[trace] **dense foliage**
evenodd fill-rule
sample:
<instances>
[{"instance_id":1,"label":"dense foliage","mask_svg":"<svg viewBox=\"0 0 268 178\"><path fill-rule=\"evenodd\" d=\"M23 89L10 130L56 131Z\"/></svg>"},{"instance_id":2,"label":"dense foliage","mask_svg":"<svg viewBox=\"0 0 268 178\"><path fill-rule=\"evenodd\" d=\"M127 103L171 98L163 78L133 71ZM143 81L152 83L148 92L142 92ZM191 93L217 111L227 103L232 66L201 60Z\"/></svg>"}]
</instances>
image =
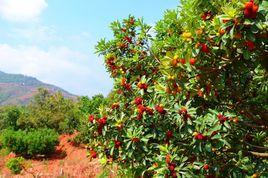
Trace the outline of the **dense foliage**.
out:
<instances>
[{"instance_id":1,"label":"dense foliage","mask_svg":"<svg viewBox=\"0 0 268 178\"><path fill-rule=\"evenodd\" d=\"M117 21L110 24L115 38L108 41L102 39L96 47L98 53L105 56L106 67L115 81L114 91L116 92L113 102L109 107L100 109L99 113L89 117L89 131L92 142L92 148L90 152L93 158L100 157L102 163L116 162L123 170L131 169L135 175L141 175L161 177L226 177L267 176L268 118L268 69L267 64L268 48L267 44L268 36L268 2L261 0L235 0L231 1L223 0L208 1L204 0L181 0L180 9L167 11L163 19L155 25L154 31L140 19L136 19L131 16L122 22Z\"/></svg>"},{"instance_id":2,"label":"dense foliage","mask_svg":"<svg viewBox=\"0 0 268 178\"><path fill-rule=\"evenodd\" d=\"M18 174L22 171L23 167L24 158L22 157L18 157L16 158L11 158L7 161L6 166L10 169L13 174Z\"/></svg>"},{"instance_id":3,"label":"dense foliage","mask_svg":"<svg viewBox=\"0 0 268 178\"><path fill-rule=\"evenodd\" d=\"M78 103L78 107L81 112L86 115L96 113L98 112L98 108L103 105L107 104L108 101L107 100L102 94L97 94L99 95L94 95L94 96L90 98L86 96L84 96L80 97Z\"/></svg>"},{"instance_id":4,"label":"dense foliage","mask_svg":"<svg viewBox=\"0 0 268 178\"><path fill-rule=\"evenodd\" d=\"M58 143L58 133L53 130L49 129L37 129L39 130L26 131L20 130L16 131L12 130L7 130L1 135L1 139L2 145L3 147L8 149L14 153L20 155L27 157L31 157L41 155L47 155L51 153L55 150L55 147Z\"/></svg>"},{"instance_id":5,"label":"dense foliage","mask_svg":"<svg viewBox=\"0 0 268 178\"><path fill-rule=\"evenodd\" d=\"M35 128L35 129L42 128L47 128L54 129L60 133L71 133L79 126L81 114L75 101L68 99L64 98L64 96L60 93L51 94L48 90L40 89L38 94L35 97L31 103L27 106L25 114L20 117L17 122L20 128L24 129Z\"/></svg>"},{"instance_id":6,"label":"dense foliage","mask_svg":"<svg viewBox=\"0 0 268 178\"><path fill-rule=\"evenodd\" d=\"M24 108L23 107L15 106L4 106L0 108L0 130L2 130L7 128L16 129L14 130L18 129L19 125L18 127L17 122L22 115L24 110Z\"/></svg>"},{"instance_id":7,"label":"dense foliage","mask_svg":"<svg viewBox=\"0 0 268 178\"><path fill-rule=\"evenodd\" d=\"M91 138L90 135L88 122L93 115L94 114L99 112L99 110L98 109L103 107L109 103L109 100L102 95L100 94L98 95L96 95L90 98L85 96L80 98L77 104L79 109L81 112L81 113L85 119L81 119L81 121L80 125L78 129L79 133L75 138L73 141L78 144L81 143L82 143L86 144L91 142ZM88 117L86 116L91 115Z\"/></svg>"}]
</instances>

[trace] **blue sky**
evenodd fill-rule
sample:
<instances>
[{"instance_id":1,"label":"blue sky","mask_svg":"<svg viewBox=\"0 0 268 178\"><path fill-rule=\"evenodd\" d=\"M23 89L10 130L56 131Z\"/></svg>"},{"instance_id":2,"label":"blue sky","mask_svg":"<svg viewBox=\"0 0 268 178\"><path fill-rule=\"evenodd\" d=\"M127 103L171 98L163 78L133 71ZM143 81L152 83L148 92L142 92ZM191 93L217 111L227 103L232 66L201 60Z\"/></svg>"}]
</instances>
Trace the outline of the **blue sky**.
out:
<instances>
[{"instance_id":1,"label":"blue sky","mask_svg":"<svg viewBox=\"0 0 268 178\"><path fill-rule=\"evenodd\" d=\"M143 17L146 22L152 25L163 16L164 10L176 8L179 0L76 0L0 0L0 70L10 73L20 73L36 77L45 82L56 85L74 94L91 96L99 93L108 94L112 87L112 82L105 70L102 59L94 53L94 47L100 38L111 38L112 33L109 28L109 24L116 19L121 19L131 14L137 17Z\"/></svg>"}]
</instances>

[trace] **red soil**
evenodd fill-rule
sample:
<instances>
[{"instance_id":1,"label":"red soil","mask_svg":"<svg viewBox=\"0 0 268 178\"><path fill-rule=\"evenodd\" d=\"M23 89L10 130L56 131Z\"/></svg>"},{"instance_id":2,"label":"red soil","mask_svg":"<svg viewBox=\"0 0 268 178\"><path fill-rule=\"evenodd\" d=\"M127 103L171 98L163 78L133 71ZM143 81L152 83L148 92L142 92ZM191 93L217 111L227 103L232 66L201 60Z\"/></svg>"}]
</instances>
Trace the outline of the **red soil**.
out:
<instances>
[{"instance_id":1,"label":"red soil","mask_svg":"<svg viewBox=\"0 0 268 178\"><path fill-rule=\"evenodd\" d=\"M101 167L97 159L91 161L87 156L87 152L85 148L81 146L79 147L74 146L71 142L67 141L72 138L76 135L75 134L71 135L60 135L60 143L57 147L56 152L52 155L45 159L33 160L29 160L25 161L25 170L22 171L21 174L15 176L5 167L5 163L10 157L14 157L14 154L10 154L4 158L0 158L0 177L8 178L11 177L18 177L16 178L24 177L28 178L33 177L51 178L58 177L62 177L85 178L93 178L97 176L101 171Z\"/></svg>"}]
</instances>

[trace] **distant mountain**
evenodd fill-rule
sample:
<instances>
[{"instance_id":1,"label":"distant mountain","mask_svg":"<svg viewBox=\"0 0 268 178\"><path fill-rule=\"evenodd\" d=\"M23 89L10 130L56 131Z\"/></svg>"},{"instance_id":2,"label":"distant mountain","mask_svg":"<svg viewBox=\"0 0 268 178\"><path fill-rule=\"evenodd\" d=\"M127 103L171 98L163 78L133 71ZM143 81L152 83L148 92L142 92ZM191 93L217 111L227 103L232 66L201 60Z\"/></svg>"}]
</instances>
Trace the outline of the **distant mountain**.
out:
<instances>
[{"instance_id":1,"label":"distant mountain","mask_svg":"<svg viewBox=\"0 0 268 178\"><path fill-rule=\"evenodd\" d=\"M40 81L35 78L19 74L8 74L0 71L0 105L21 104L25 104L29 103L29 102L37 92L39 88L45 88L54 93L59 91L60 92L67 98L71 98L75 100L76 96L56 86L44 83Z\"/></svg>"}]
</instances>

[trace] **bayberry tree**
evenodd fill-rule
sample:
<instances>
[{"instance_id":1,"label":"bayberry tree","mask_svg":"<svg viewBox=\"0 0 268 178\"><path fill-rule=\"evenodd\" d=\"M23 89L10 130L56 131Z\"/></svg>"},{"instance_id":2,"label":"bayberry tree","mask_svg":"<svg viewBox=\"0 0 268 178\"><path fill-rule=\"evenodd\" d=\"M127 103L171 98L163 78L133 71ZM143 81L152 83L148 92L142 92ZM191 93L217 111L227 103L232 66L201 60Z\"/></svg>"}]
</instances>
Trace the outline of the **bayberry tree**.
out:
<instances>
[{"instance_id":1,"label":"bayberry tree","mask_svg":"<svg viewBox=\"0 0 268 178\"><path fill-rule=\"evenodd\" d=\"M239 0L217 0L213 1L199 0L181 0L179 9L167 11L162 19L155 25L154 30L141 19L137 19L131 16L121 22L117 21L112 23L111 27L114 33L114 38L110 40L101 40L96 47L98 53L104 56L107 69L114 79L114 89L113 102L108 107L100 109L100 113L91 117L89 124L89 130L91 138L91 152L94 158L98 157L103 164L116 163L123 170L131 170L135 176L162 177L226 177L267 176L268 138L268 82L267 77L268 39L268 2L260 0L251 1Z\"/></svg>"}]
</instances>

